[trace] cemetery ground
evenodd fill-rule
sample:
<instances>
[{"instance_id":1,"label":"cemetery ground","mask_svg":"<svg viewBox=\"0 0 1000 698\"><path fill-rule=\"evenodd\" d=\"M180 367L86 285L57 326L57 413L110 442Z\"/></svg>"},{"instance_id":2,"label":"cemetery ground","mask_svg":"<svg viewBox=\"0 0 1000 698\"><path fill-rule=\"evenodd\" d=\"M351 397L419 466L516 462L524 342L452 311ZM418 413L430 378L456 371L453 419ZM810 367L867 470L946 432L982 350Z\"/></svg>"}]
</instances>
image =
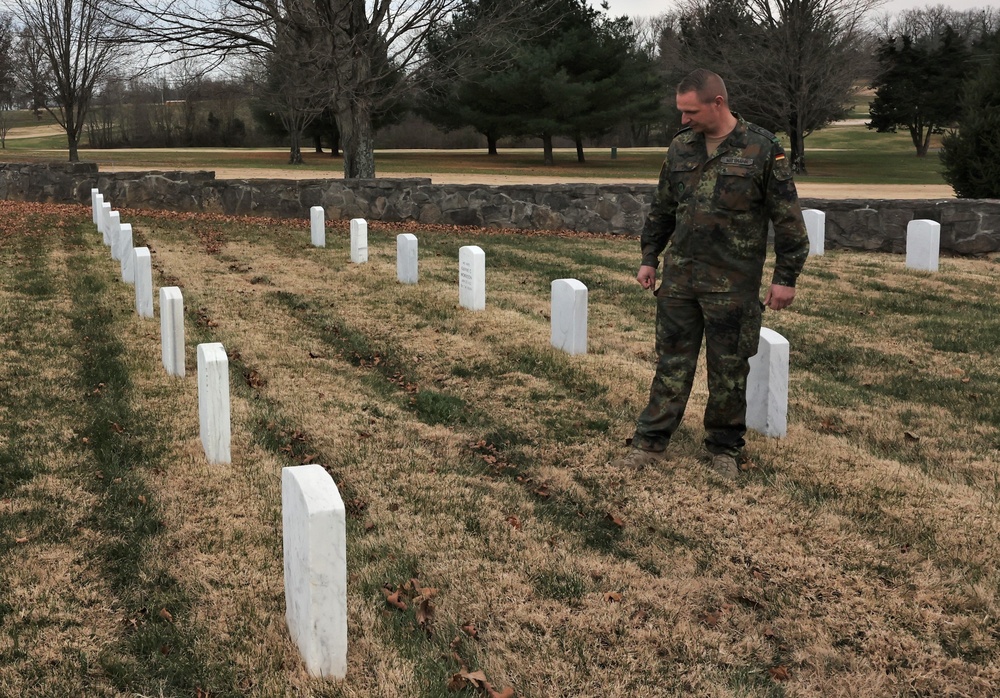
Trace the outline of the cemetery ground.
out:
<instances>
[{"instance_id":1,"label":"cemetery ground","mask_svg":"<svg viewBox=\"0 0 1000 698\"><path fill-rule=\"evenodd\" d=\"M707 393L702 369L668 463L636 473L611 469L647 396L653 365L654 299L634 282L637 242L601 236L369 224L369 264L350 265L346 221L329 223L325 250L310 247L308 223L127 210L120 214L152 253L155 287L178 285L185 295L188 377L169 378L160 365L159 322L135 315L133 288L122 283L86 207L1 202L0 207L0 391L0 695L9 696L677 696L989 696L1000 682L1000 358L1000 259L943 258L939 274L905 270L903 256L834 251L808 261L794 306L763 321L791 341L789 435L780 441L750 434L746 472L736 484L714 480L703 464L700 421ZM348 507L349 669L342 684L307 678L284 624L279 470L300 463L322 463L332 474ZM199 444L194 345L218 340L230 354L234 462L209 466ZM549 282L574 276L589 287L589 354L572 357L549 348ZM471 243L486 250L487 309L475 313L458 308L457 249ZM402 231L420 238L420 282L413 287L395 282L395 236Z\"/></svg>"}]
</instances>

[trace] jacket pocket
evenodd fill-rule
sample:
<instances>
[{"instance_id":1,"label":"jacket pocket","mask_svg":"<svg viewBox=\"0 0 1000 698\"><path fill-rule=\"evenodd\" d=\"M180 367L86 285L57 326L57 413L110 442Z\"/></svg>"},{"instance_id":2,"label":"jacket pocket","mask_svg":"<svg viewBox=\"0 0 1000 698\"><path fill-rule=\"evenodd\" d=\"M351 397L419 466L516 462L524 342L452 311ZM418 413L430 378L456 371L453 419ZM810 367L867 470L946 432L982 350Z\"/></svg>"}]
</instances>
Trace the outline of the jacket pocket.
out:
<instances>
[{"instance_id":1,"label":"jacket pocket","mask_svg":"<svg viewBox=\"0 0 1000 698\"><path fill-rule=\"evenodd\" d=\"M722 209L737 211L746 211L750 210L755 200L755 191L754 170L746 167L724 166L718 172L715 191L716 203Z\"/></svg>"},{"instance_id":2,"label":"jacket pocket","mask_svg":"<svg viewBox=\"0 0 1000 698\"><path fill-rule=\"evenodd\" d=\"M680 200L689 197L693 193L697 186L699 173L698 170L698 163L694 162L678 162L671 165L669 177L670 187L675 199Z\"/></svg>"}]
</instances>

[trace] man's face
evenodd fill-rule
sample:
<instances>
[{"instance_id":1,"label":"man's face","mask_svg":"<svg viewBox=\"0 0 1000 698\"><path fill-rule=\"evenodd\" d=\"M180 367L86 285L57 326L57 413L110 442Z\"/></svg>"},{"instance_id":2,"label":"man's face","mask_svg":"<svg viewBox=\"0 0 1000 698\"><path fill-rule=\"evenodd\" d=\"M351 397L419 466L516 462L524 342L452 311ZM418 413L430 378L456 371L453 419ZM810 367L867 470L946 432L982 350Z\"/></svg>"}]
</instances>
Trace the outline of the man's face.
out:
<instances>
[{"instance_id":1,"label":"man's face","mask_svg":"<svg viewBox=\"0 0 1000 698\"><path fill-rule=\"evenodd\" d=\"M714 132L720 124L723 116L723 102L722 97L716 97L713 101L706 103L701 101L696 91L676 94L676 102L677 108L681 113L681 122L684 127L690 126L694 131L701 133Z\"/></svg>"}]
</instances>

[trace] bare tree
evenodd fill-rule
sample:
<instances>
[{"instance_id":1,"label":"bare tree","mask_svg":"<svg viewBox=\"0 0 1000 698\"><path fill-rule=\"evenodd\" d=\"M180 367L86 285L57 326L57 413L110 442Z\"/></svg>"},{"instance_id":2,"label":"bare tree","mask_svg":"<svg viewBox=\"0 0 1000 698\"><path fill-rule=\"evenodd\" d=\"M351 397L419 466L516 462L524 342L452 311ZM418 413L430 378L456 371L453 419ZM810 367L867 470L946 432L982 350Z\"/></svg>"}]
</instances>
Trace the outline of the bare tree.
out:
<instances>
[{"instance_id":1,"label":"bare tree","mask_svg":"<svg viewBox=\"0 0 1000 698\"><path fill-rule=\"evenodd\" d=\"M791 142L791 161L799 171L805 171L805 138L813 131L845 115L848 100L872 74L874 64L868 42L869 30L864 19L885 0L688 0L682 22L682 54L689 65L701 63L724 75L734 105L765 127L787 133Z\"/></svg>"},{"instance_id":2,"label":"bare tree","mask_svg":"<svg viewBox=\"0 0 1000 698\"><path fill-rule=\"evenodd\" d=\"M44 105L67 134L70 163L79 160L78 148L80 135L85 125L87 113L97 84L112 71L123 52L124 29L128 22L122 11L103 0L14 0L15 11L26 32L22 34L44 57L49 77L48 91L51 101Z\"/></svg>"},{"instance_id":3,"label":"bare tree","mask_svg":"<svg viewBox=\"0 0 1000 698\"><path fill-rule=\"evenodd\" d=\"M278 37L286 32L323 72L332 101L344 153L344 173L346 178L370 178L375 176L373 118L418 84L435 76L423 69L423 39L466 0L246 0L230 0L209 5L198 0L149 0L138 40L157 43L166 50L178 46L193 54L213 57L220 62L230 56L279 53ZM524 0L499 0L490 16L490 27L517 19L517 8ZM408 80L397 80L399 73L407 74ZM127 0L114 0L124 6L132 4Z\"/></svg>"},{"instance_id":4,"label":"bare tree","mask_svg":"<svg viewBox=\"0 0 1000 698\"><path fill-rule=\"evenodd\" d=\"M19 100L25 101L36 118L40 120L42 111L46 106L51 74L45 55L41 48L39 42L35 41L30 29L22 28L17 36L15 52L19 59L15 64L15 76L18 87Z\"/></svg>"},{"instance_id":5,"label":"bare tree","mask_svg":"<svg viewBox=\"0 0 1000 698\"><path fill-rule=\"evenodd\" d=\"M0 148L6 149L6 138L10 128L9 112L14 106L16 90L16 77L14 55L14 41L15 35L12 16L8 14L0 14Z\"/></svg>"}]
</instances>

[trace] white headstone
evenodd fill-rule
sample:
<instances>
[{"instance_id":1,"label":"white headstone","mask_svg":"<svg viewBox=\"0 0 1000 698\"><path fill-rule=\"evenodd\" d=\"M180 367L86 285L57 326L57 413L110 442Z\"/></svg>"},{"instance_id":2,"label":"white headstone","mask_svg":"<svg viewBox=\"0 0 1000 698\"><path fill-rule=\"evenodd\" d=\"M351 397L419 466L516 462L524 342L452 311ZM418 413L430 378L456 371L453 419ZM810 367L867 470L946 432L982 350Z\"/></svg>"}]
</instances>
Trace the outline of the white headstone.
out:
<instances>
[{"instance_id":1,"label":"white headstone","mask_svg":"<svg viewBox=\"0 0 1000 698\"><path fill-rule=\"evenodd\" d=\"M803 209L802 214L806 227L809 240L809 256L823 256L825 249L825 239L826 215L824 211L813 209Z\"/></svg>"},{"instance_id":2,"label":"white headstone","mask_svg":"<svg viewBox=\"0 0 1000 698\"><path fill-rule=\"evenodd\" d=\"M120 261L120 227L121 229L120 214L118 211L111 211L109 215L109 236L112 260Z\"/></svg>"},{"instance_id":3,"label":"white headstone","mask_svg":"<svg viewBox=\"0 0 1000 698\"><path fill-rule=\"evenodd\" d=\"M928 271L938 271L940 242L940 223L932 220L920 219L910 220L907 226L906 243L906 268Z\"/></svg>"},{"instance_id":4,"label":"white headstone","mask_svg":"<svg viewBox=\"0 0 1000 698\"><path fill-rule=\"evenodd\" d=\"M331 477L321 465L302 465L282 468L282 511L286 618L290 635L301 653L307 670L311 676L342 679L347 673L347 587L346 514L343 500Z\"/></svg>"},{"instance_id":5,"label":"white headstone","mask_svg":"<svg viewBox=\"0 0 1000 698\"><path fill-rule=\"evenodd\" d=\"M572 355L587 353L588 299L588 288L577 279L558 279L551 282L551 345Z\"/></svg>"},{"instance_id":6,"label":"white headstone","mask_svg":"<svg viewBox=\"0 0 1000 698\"><path fill-rule=\"evenodd\" d=\"M462 246L459 251L459 302L462 307L476 311L486 309L485 254L479 246Z\"/></svg>"},{"instance_id":7,"label":"white headstone","mask_svg":"<svg viewBox=\"0 0 1000 698\"><path fill-rule=\"evenodd\" d=\"M409 284L418 284L418 238L413 234L397 234L397 278L400 283Z\"/></svg>"},{"instance_id":8,"label":"white headstone","mask_svg":"<svg viewBox=\"0 0 1000 698\"><path fill-rule=\"evenodd\" d=\"M121 276L123 281L130 284L134 284L135 278L134 265L133 240L131 224L121 224L121 229L119 237L120 263Z\"/></svg>"},{"instance_id":9,"label":"white headstone","mask_svg":"<svg viewBox=\"0 0 1000 698\"><path fill-rule=\"evenodd\" d=\"M142 317L153 317L153 302L151 256L148 247L134 248L134 257L133 264L135 279L136 311Z\"/></svg>"},{"instance_id":10,"label":"white headstone","mask_svg":"<svg viewBox=\"0 0 1000 698\"><path fill-rule=\"evenodd\" d=\"M183 298L180 288L173 286L159 288L159 296L161 328L162 363L169 376L185 377L185 340L183 310Z\"/></svg>"},{"instance_id":11,"label":"white headstone","mask_svg":"<svg viewBox=\"0 0 1000 698\"><path fill-rule=\"evenodd\" d=\"M103 202L101 207L99 227L103 237L103 241L105 245L110 245L110 222L111 204L108 202Z\"/></svg>"},{"instance_id":12,"label":"white headstone","mask_svg":"<svg viewBox=\"0 0 1000 698\"><path fill-rule=\"evenodd\" d=\"M92 222L96 225L98 221L97 215L98 207L98 197L100 196L99 189L95 188L91 188L91 193L92 217Z\"/></svg>"},{"instance_id":13,"label":"white headstone","mask_svg":"<svg viewBox=\"0 0 1000 698\"><path fill-rule=\"evenodd\" d=\"M368 262L368 253L367 220L358 218L350 220L351 262L360 264Z\"/></svg>"},{"instance_id":14,"label":"white headstone","mask_svg":"<svg viewBox=\"0 0 1000 698\"><path fill-rule=\"evenodd\" d=\"M325 232L325 209L321 206L314 206L310 208L311 236L311 244L315 247L326 247Z\"/></svg>"},{"instance_id":15,"label":"white headstone","mask_svg":"<svg viewBox=\"0 0 1000 698\"><path fill-rule=\"evenodd\" d=\"M229 380L228 357L222 343L198 344L197 351L200 433L201 441L207 458L210 463L231 463L230 447L231 439Z\"/></svg>"},{"instance_id":16,"label":"white headstone","mask_svg":"<svg viewBox=\"0 0 1000 698\"><path fill-rule=\"evenodd\" d=\"M757 354L750 358L750 369L747 381L747 397L746 426L766 436L783 437L787 432L788 380L789 370L789 343L783 336L768 328L761 328Z\"/></svg>"}]
</instances>

